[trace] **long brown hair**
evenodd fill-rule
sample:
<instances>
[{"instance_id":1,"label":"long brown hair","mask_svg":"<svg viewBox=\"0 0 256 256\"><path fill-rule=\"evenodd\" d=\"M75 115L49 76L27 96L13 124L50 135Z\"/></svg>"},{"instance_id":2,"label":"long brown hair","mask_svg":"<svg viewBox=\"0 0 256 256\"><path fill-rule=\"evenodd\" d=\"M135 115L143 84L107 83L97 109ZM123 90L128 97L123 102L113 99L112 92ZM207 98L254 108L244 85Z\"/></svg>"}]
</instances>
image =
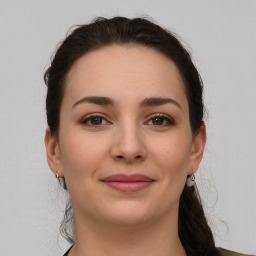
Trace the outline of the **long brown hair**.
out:
<instances>
[{"instance_id":1,"label":"long brown hair","mask_svg":"<svg viewBox=\"0 0 256 256\"><path fill-rule=\"evenodd\" d=\"M203 90L203 84L200 76L195 66L192 61L189 53L184 47L176 35L170 31L165 29L145 18L138 18L130 19L123 17L115 17L110 19L102 18L98 18L87 24L78 26L67 37L58 48L52 60L51 65L46 72L44 76L45 82L48 88L46 102L47 121L52 133L58 137L59 121L60 108L64 93L66 76L76 60L85 54L93 50L101 48L108 45L117 44L123 45L131 43L155 49L172 60L176 65L182 77L185 87L186 94L189 106L189 114L191 130L194 135L197 133L204 121L204 107L202 94ZM217 255L219 254L215 246L214 239L203 210L201 202L194 185L190 186L186 184L180 197L178 231L180 239L187 255ZM60 227L61 234L71 243L75 243L75 238L72 207L72 201L68 200L64 217Z\"/></svg>"}]
</instances>

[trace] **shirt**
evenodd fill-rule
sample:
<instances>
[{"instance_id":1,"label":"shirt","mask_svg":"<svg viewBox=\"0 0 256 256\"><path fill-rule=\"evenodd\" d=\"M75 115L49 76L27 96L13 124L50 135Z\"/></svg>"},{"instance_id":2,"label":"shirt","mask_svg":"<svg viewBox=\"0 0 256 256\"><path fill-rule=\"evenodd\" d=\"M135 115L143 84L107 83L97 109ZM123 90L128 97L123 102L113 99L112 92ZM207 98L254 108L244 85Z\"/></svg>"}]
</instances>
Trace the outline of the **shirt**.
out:
<instances>
[{"instance_id":1,"label":"shirt","mask_svg":"<svg viewBox=\"0 0 256 256\"><path fill-rule=\"evenodd\" d=\"M222 248L219 248L219 250L222 256L254 256L252 255L243 254L232 251L227 250ZM73 246L73 244L68 250L63 256L68 256L69 251L70 251Z\"/></svg>"}]
</instances>

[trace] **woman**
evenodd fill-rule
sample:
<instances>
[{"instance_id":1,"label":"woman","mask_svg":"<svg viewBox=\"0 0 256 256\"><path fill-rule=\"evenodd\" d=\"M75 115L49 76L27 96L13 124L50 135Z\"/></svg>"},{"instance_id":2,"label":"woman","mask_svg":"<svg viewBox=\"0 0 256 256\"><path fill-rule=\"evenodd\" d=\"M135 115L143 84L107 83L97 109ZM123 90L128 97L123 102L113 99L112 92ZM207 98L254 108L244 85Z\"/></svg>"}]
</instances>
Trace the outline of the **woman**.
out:
<instances>
[{"instance_id":1,"label":"woman","mask_svg":"<svg viewBox=\"0 0 256 256\"><path fill-rule=\"evenodd\" d=\"M202 82L199 74L192 62L189 54L173 34L145 19L140 18L132 19L116 17L111 19L98 18L90 24L80 26L71 33L59 47L45 76L45 81L48 87L46 105L48 126L45 137L48 164L58 179L63 180L63 186L70 193L72 200L67 206L62 228L67 238L73 245L65 255L71 256L90 255L148 255L229 255L223 250L217 249L194 186L195 174L202 158L206 139L206 130L203 118ZM75 230L73 234L68 232L68 225Z\"/></svg>"}]
</instances>

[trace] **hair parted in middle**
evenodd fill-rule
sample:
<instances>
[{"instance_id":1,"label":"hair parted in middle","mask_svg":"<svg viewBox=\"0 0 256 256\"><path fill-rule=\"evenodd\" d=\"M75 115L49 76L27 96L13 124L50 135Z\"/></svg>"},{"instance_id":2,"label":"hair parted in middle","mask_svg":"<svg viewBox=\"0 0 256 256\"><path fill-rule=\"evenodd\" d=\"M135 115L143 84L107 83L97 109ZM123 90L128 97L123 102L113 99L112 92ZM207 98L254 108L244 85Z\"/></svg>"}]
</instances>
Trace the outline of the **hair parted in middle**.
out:
<instances>
[{"instance_id":1,"label":"hair parted in middle","mask_svg":"<svg viewBox=\"0 0 256 256\"><path fill-rule=\"evenodd\" d=\"M66 78L71 68L78 59L91 51L115 44L122 45L134 44L153 49L162 54L174 62L178 69L183 80L184 88L188 102L190 123L192 134L196 135L200 128L204 123L203 84L197 69L193 63L190 54L182 44L177 35L166 29L156 24L147 18L135 18L131 19L123 17L115 17L109 19L100 17L93 20L91 23L77 26L66 38L61 44L54 55L50 66L45 73L44 78L46 84L48 88L47 92L46 105L47 121L52 134L58 139L58 133L60 121L60 110L63 97L65 93ZM187 255L217 255L219 254L215 246L213 235L207 222L201 202L196 189L195 185L188 186L186 183L180 198L178 228L179 236ZM67 202L65 215L60 228L62 234L69 242L74 243L75 239L72 208L72 202Z\"/></svg>"}]
</instances>

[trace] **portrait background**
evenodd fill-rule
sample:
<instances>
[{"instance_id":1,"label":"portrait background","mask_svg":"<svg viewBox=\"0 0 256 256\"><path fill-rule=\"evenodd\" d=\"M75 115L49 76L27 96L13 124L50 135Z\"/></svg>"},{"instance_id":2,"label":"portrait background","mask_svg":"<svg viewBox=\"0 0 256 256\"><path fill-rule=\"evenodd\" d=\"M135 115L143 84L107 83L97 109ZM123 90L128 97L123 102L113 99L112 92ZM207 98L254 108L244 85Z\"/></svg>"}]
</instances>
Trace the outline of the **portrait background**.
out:
<instances>
[{"instance_id":1,"label":"portrait background","mask_svg":"<svg viewBox=\"0 0 256 256\"><path fill-rule=\"evenodd\" d=\"M130 17L148 15L159 24L177 33L184 41L191 53L205 84L205 101L207 108L207 126L208 140L204 158L196 179L218 246L246 253L256 254L256 188L255 184L256 174L256 88L255 84L256 64L256 0L224 0L220 1L200 0L159 1L151 0L78 0L74 1L62 0L27 1L11 0L0 0L0 166L0 245L1 255L55 256L60 255L68 248L68 244L58 236L58 228L63 212L65 200L64 196L47 164L43 140L46 126L45 103L46 87L43 81L43 75L50 62L50 57L58 43L63 40L71 25L86 23L97 16L109 17L122 15Z\"/></svg>"}]
</instances>

